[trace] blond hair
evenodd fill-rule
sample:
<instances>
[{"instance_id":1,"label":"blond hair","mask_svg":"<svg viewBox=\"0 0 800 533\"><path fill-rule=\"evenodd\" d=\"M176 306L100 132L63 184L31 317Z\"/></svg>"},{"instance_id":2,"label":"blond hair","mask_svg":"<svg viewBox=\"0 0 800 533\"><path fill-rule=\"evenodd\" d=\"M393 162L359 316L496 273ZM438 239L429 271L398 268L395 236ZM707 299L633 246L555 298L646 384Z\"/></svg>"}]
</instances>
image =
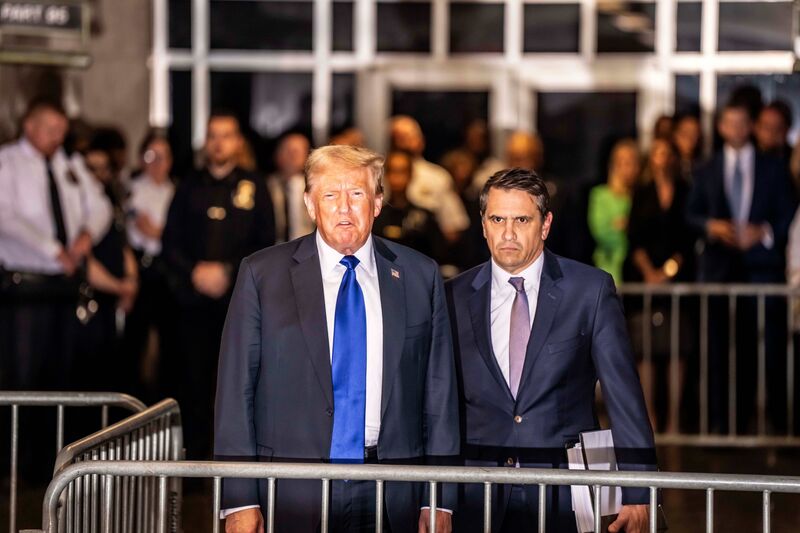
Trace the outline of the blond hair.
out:
<instances>
[{"instance_id":1,"label":"blond hair","mask_svg":"<svg viewBox=\"0 0 800 533\"><path fill-rule=\"evenodd\" d=\"M354 170L366 168L374 182L376 195L381 195L383 190L384 156L363 147L343 145L330 145L314 149L307 158L304 171L306 187L306 192L310 191L313 179L331 167L348 170Z\"/></svg>"}]
</instances>

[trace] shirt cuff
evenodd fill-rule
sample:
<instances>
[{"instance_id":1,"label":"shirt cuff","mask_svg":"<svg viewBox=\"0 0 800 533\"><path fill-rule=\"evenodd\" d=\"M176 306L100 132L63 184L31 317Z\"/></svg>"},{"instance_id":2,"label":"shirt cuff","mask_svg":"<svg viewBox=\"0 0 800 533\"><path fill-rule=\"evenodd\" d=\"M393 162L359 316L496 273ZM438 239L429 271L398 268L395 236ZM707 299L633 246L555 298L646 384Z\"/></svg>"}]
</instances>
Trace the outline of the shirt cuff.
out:
<instances>
[{"instance_id":1,"label":"shirt cuff","mask_svg":"<svg viewBox=\"0 0 800 533\"><path fill-rule=\"evenodd\" d=\"M763 223L762 227L764 231L764 234L761 240L761 244L767 249L772 249L774 245L774 234L771 225L768 223Z\"/></svg>"},{"instance_id":2,"label":"shirt cuff","mask_svg":"<svg viewBox=\"0 0 800 533\"><path fill-rule=\"evenodd\" d=\"M452 515L453 513L453 511L449 509L437 507L437 511L440 511L445 512ZM421 510L428 510L431 508L428 506L425 506L421 507Z\"/></svg>"},{"instance_id":3,"label":"shirt cuff","mask_svg":"<svg viewBox=\"0 0 800 533\"><path fill-rule=\"evenodd\" d=\"M243 506L229 509L225 509L220 511L220 519L224 520L229 516L237 512L242 511L248 509L257 508L261 507L258 505L250 505L246 506Z\"/></svg>"}]
</instances>

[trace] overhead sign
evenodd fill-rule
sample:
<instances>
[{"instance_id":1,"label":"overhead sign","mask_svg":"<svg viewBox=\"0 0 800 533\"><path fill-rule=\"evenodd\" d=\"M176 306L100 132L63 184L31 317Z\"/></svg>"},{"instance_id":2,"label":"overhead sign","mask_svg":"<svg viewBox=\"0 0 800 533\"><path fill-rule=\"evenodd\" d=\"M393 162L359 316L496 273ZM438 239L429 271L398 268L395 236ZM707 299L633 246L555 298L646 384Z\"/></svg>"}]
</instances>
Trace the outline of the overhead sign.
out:
<instances>
[{"instance_id":1,"label":"overhead sign","mask_svg":"<svg viewBox=\"0 0 800 533\"><path fill-rule=\"evenodd\" d=\"M45 2L27 1L6 1L0 0L0 31L5 32L17 30L21 30L27 33L38 33L47 34L54 30L71 31L82 31L84 22L83 4L79 3L60 1Z\"/></svg>"}]
</instances>

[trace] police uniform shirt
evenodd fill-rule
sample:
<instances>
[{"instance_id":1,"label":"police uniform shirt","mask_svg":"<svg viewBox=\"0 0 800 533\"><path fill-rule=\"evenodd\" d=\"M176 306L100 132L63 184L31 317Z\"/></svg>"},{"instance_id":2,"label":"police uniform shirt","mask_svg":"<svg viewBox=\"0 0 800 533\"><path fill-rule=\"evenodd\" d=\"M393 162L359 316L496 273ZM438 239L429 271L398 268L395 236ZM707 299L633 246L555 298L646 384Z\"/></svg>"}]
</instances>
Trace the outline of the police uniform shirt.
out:
<instances>
[{"instance_id":1,"label":"police uniform shirt","mask_svg":"<svg viewBox=\"0 0 800 533\"><path fill-rule=\"evenodd\" d=\"M57 258L63 246L57 239L56 224L52 210L49 181L45 158L24 138L16 142L0 147L0 265L7 270L46 274L58 274L64 272ZM60 148L51 159L51 167L59 196L67 238L67 246L71 245L82 231L88 232L94 243L99 242L108 230L112 216L112 208L99 183L90 175L80 156L69 157Z\"/></svg>"},{"instance_id":2,"label":"police uniform shirt","mask_svg":"<svg viewBox=\"0 0 800 533\"><path fill-rule=\"evenodd\" d=\"M173 271L185 277L184 281L189 282L192 270L198 261L212 261L225 263L235 270L243 258L260 249L274 244L275 232L273 208L264 181L258 175L236 168L227 176L217 179L207 170L196 173L181 182L177 188L169 212L162 239L162 256Z\"/></svg>"}]
</instances>

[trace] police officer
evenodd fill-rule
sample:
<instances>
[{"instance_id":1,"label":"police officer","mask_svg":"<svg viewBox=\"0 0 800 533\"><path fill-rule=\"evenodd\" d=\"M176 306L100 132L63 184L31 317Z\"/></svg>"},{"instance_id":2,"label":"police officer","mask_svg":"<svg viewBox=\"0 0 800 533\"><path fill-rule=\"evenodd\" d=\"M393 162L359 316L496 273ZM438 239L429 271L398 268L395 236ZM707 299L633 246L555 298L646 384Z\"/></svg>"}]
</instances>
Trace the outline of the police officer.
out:
<instances>
[{"instance_id":1,"label":"police officer","mask_svg":"<svg viewBox=\"0 0 800 533\"><path fill-rule=\"evenodd\" d=\"M44 100L32 101L23 119L23 134L18 141L0 147L0 354L0 388L32 389L70 387L72 376L76 314L81 276L87 255L108 230L111 220L111 207L101 188L89 174L79 156L69 157L62 147L68 127L67 117L58 103Z\"/></svg>"},{"instance_id":2,"label":"police officer","mask_svg":"<svg viewBox=\"0 0 800 533\"><path fill-rule=\"evenodd\" d=\"M174 340L167 365L167 394L176 394L182 409L188 456L200 459L209 456L215 378L220 339L228 304L240 261L246 256L275 242L273 207L263 179L236 166L244 142L236 115L216 111L208 120L205 150L206 167L180 182L169 210L162 238L162 256L168 270L168 280L177 304L176 320L173 326Z\"/></svg>"}]
</instances>

